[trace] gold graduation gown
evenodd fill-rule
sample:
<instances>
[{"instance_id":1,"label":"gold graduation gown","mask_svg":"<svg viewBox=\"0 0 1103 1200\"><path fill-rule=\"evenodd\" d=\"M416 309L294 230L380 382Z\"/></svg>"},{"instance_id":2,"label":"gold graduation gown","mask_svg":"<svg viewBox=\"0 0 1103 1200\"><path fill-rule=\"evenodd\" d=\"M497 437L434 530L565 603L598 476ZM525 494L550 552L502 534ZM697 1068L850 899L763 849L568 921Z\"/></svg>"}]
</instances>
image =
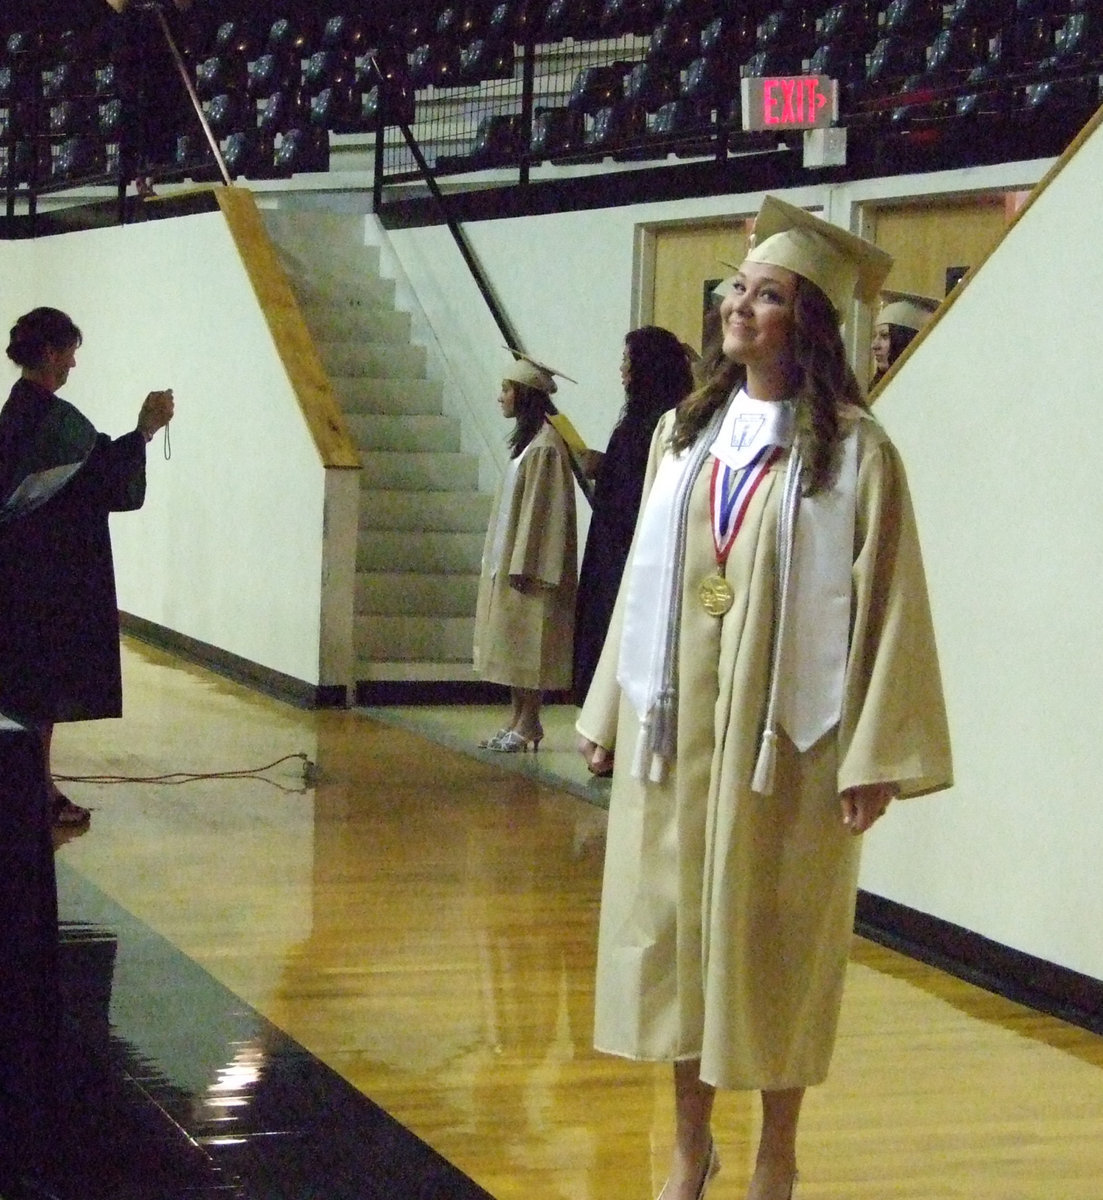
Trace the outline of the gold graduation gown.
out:
<instances>
[{"instance_id":1,"label":"gold graduation gown","mask_svg":"<svg viewBox=\"0 0 1103 1200\"><path fill-rule=\"evenodd\" d=\"M566 448L560 436L546 422L520 457L513 487L508 476L499 491L487 533L477 603L474 643L474 667L484 679L520 688L560 690L571 684L574 614L577 584L577 534L573 480ZM502 505L510 506L497 573L492 559ZM521 577L534 588L523 593L510 583Z\"/></svg>"},{"instance_id":2,"label":"gold graduation gown","mask_svg":"<svg viewBox=\"0 0 1103 1200\"><path fill-rule=\"evenodd\" d=\"M595 1043L599 1050L643 1060L701 1059L700 1079L721 1088L778 1089L816 1084L825 1078L833 1048L853 922L861 841L842 825L838 795L853 785L893 780L904 797L938 790L952 783L949 740L919 544L902 463L880 425L866 415L858 419L858 468L851 624L841 722L803 754L780 732L774 794L764 798L750 789L766 709L775 604L776 527L787 455L781 457L753 497L725 570L737 598L723 619L707 615L697 597L698 584L716 568L709 515L709 457L693 486L690 503L678 672L678 754L661 785L634 779L629 772L640 722L616 683L623 601L622 593L593 685L579 718L578 730L598 744L619 749L611 799L598 948ZM668 416L655 432L644 495L648 493L671 428Z\"/></svg>"}]
</instances>

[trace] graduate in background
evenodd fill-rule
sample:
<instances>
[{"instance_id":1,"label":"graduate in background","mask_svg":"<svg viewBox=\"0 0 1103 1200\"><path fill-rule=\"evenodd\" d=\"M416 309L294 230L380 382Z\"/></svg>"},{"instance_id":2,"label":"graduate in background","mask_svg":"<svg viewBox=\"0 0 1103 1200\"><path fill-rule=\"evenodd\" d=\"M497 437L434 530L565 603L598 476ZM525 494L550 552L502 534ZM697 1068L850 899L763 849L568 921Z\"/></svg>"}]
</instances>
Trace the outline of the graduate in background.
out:
<instances>
[{"instance_id":1,"label":"graduate in background","mask_svg":"<svg viewBox=\"0 0 1103 1200\"><path fill-rule=\"evenodd\" d=\"M871 346L875 371L870 387L877 384L930 319L940 302L936 299L911 293L884 291L882 295L882 305L876 318Z\"/></svg>"},{"instance_id":2,"label":"graduate in background","mask_svg":"<svg viewBox=\"0 0 1103 1200\"><path fill-rule=\"evenodd\" d=\"M573 475L567 446L548 420L556 411L550 397L557 389L555 375L567 376L520 354L504 373L498 402L504 417L515 422L509 440L510 458L491 517L483 553L474 642L474 668L484 679L510 686L512 705L509 723L479 744L486 749L509 753L538 748L544 734L540 718L544 690L566 690L571 684L573 630L577 577L577 539Z\"/></svg>"},{"instance_id":3,"label":"graduate in background","mask_svg":"<svg viewBox=\"0 0 1103 1200\"><path fill-rule=\"evenodd\" d=\"M797 1125L805 1088L825 1079L833 1049L853 926L861 837L897 798L949 787L951 768L947 726L918 539L902 463L887 436L867 410L838 331L855 298L873 300L892 261L874 245L770 196L756 221L756 239L722 304L725 366L660 423L653 442L640 519L609 635L578 724L580 751L594 769L616 748L597 952L595 1046L609 1054L673 1064L675 1143L662 1200L701 1200L720 1166L710 1118L717 1087L760 1091L763 1119L747 1200L790 1200L797 1172Z\"/></svg>"}]
</instances>

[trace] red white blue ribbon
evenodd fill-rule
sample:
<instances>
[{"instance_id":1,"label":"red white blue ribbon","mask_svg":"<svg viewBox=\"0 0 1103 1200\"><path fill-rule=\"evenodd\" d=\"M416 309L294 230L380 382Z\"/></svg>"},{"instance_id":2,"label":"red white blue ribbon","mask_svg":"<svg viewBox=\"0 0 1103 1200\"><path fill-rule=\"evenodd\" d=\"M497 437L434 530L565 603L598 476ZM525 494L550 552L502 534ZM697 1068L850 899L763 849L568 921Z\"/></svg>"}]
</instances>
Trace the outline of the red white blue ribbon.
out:
<instances>
[{"instance_id":1,"label":"red white blue ribbon","mask_svg":"<svg viewBox=\"0 0 1103 1200\"><path fill-rule=\"evenodd\" d=\"M710 493L710 509L712 532L718 565L722 566L726 561L753 497L759 486L782 451L778 446L763 445L744 468L734 469L717 458L713 465Z\"/></svg>"}]
</instances>

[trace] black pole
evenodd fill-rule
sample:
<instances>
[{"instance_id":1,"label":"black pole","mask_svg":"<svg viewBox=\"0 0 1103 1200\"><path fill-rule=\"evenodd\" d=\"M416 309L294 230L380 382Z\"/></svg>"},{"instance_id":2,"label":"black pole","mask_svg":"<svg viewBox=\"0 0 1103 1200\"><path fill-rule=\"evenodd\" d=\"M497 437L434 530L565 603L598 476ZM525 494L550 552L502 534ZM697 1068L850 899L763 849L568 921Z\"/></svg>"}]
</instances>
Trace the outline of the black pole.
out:
<instances>
[{"instance_id":1,"label":"black pole","mask_svg":"<svg viewBox=\"0 0 1103 1200\"><path fill-rule=\"evenodd\" d=\"M217 139L214 135L190 76L185 62L179 50L160 4L159 0L152 0L150 5L155 13L183 83L205 135L226 186L232 186L232 181L223 155Z\"/></svg>"},{"instance_id":2,"label":"black pole","mask_svg":"<svg viewBox=\"0 0 1103 1200\"><path fill-rule=\"evenodd\" d=\"M521 123L521 141L524 148L521 158L519 174L519 184L524 187L529 182L533 119L535 66L535 45L531 40L527 40L523 48L522 72Z\"/></svg>"},{"instance_id":3,"label":"black pole","mask_svg":"<svg viewBox=\"0 0 1103 1200\"><path fill-rule=\"evenodd\" d=\"M492 315L507 345L511 350L520 349L520 342L501 309L481 267L470 248L459 224L452 215L448 204L408 124L402 121L396 121L405 141L432 196L445 219L446 224ZM378 61L373 54L371 62L378 78L383 111L384 115L390 108L390 98L385 91L385 76Z\"/></svg>"},{"instance_id":4,"label":"black pole","mask_svg":"<svg viewBox=\"0 0 1103 1200\"><path fill-rule=\"evenodd\" d=\"M447 226L510 351L521 351L520 341L499 305L477 259L471 250L459 224L452 215L448 204L408 124L404 122L396 122L428 188L444 217ZM579 460L571 449L567 446L568 456L574 476L587 500L593 501L593 483L586 475ZM372 64L377 73L385 112L388 101L383 92L383 73L373 55Z\"/></svg>"}]
</instances>

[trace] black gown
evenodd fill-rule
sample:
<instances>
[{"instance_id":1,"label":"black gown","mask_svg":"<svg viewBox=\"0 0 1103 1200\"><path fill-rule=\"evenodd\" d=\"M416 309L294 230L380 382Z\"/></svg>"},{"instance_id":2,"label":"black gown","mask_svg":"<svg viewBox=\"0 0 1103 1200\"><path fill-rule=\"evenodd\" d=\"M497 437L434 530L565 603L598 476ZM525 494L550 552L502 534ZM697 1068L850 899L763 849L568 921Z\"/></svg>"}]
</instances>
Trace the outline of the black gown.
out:
<instances>
[{"instance_id":1,"label":"black gown","mask_svg":"<svg viewBox=\"0 0 1103 1200\"><path fill-rule=\"evenodd\" d=\"M145 494L145 438L136 430L116 440L98 433L90 454L70 480L45 503L25 514L0 522L0 712L36 724L120 716L122 711L119 623L108 518L110 512L140 508ZM20 379L0 412L0 504L15 490L19 448L32 436L51 405L63 403L44 387Z\"/></svg>"},{"instance_id":2,"label":"black gown","mask_svg":"<svg viewBox=\"0 0 1103 1200\"><path fill-rule=\"evenodd\" d=\"M621 420L612 433L596 480L591 517L579 578L576 606L573 666L572 698L577 705L583 704L600 656L634 533L652 437L661 413L654 413L643 421L628 417Z\"/></svg>"}]
</instances>

